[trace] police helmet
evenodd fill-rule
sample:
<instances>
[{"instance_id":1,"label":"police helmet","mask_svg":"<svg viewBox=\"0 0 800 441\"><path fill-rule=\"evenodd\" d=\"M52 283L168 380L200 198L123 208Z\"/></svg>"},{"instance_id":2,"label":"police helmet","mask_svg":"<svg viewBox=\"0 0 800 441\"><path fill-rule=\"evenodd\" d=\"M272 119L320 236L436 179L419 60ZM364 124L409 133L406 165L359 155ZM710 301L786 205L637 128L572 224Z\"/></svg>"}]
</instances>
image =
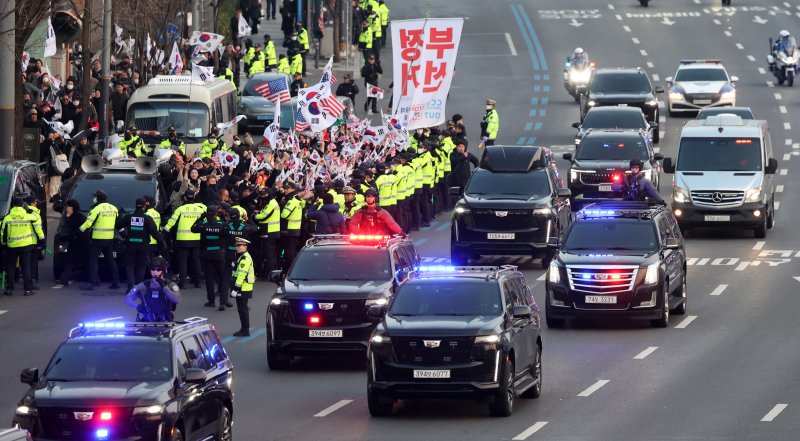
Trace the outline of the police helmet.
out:
<instances>
[{"instance_id":1,"label":"police helmet","mask_svg":"<svg viewBox=\"0 0 800 441\"><path fill-rule=\"evenodd\" d=\"M575 55L582 55L584 53L584 49L580 47L576 47L575 52L574 50Z\"/></svg>"},{"instance_id":2,"label":"police helmet","mask_svg":"<svg viewBox=\"0 0 800 441\"><path fill-rule=\"evenodd\" d=\"M788 30L784 29L779 32L779 36L782 38L788 38L790 37L790 33Z\"/></svg>"},{"instance_id":3,"label":"police helmet","mask_svg":"<svg viewBox=\"0 0 800 441\"><path fill-rule=\"evenodd\" d=\"M189 189L187 190L186 190L183 196L186 200L192 200L194 199L196 195L194 190L190 189Z\"/></svg>"},{"instance_id":4,"label":"police helmet","mask_svg":"<svg viewBox=\"0 0 800 441\"><path fill-rule=\"evenodd\" d=\"M631 161L630 159L629 166L630 168L637 167L641 169L642 168L644 164L642 163L644 162L639 159L632 159Z\"/></svg>"},{"instance_id":5,"label":"police helmet","mask_svg":"<svg viewBox=\"0 0 800 441\"><path fill-rule=\"evenodd\" d=\"M240 217L240 213L237 209L233 208L230 208L227 212L227 213L229 217L232 221L238 221Z\"/></svg>"},{"instance_id":6,"label":"police helmet","mask_svg":"<svg viewBox=\"0 0 800 441\"><path fill-rule=\"evenodd\" d=\"M168 263L162 256L157 256L153 258L148 262L148 271L157 268L161 268L165 274L168 270Z\"/></svg>"}]
</instances>

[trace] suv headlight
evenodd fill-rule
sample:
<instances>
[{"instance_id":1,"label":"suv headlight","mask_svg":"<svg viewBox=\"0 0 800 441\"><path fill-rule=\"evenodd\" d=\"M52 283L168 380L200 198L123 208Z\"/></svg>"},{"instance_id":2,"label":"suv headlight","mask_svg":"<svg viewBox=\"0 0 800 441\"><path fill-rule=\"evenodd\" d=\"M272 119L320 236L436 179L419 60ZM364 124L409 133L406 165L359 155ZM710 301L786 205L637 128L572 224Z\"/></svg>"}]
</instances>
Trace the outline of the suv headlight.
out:
<instances>
[{"instance_id":1,"label":"suv headlight","mask_svg":"<svg viewBox=\"0 0 800 441\"><path fill-rule=\"evenodd\" d=\"M537 209L533 209L532 214L535 215L543 215L545 216L551 214L551 209L549 208L535 208Z\"/></svg>"},{"instance_id":2,"label":"suv headlight","mask_svg":"<svg viewBox=\"0 0 800 441\"><path fill-rule=\"evenodd\" d=\"M17 407L16 412L17 415L30 416L34 416L38 415L38 411L36 407L21 405Z\"/></svg>"},{"instance_id":3,"label":"suv headlight","mask_svg":"<svg viewBox=\"0 0 800 441\"><path fill-rule=\"evenodd\" d=\"M653 99L645 102L646 105L651 106L657 106L658 104L658 100Z\"/></svg>"},{"instance_id":4,"label":"suv headlight","mask_svg":"<svg viewBox=\"0 0 800 441\"><path fill-rule=\"evenodd\" d=\"M755 202L759 202L761 199L762 192L762 188L760 187L756 187L758 188L754 188L747 191L745 197L744 202L749 203Z\"/></svg>"},{"instance_id":5,"label":"suv headlight","mask_svg":"<svg viewBox=\"0 0 800 441\"><path fill-rule=\"evenodd\" d=\"M690 202L689 192L685 189L678 187L673 187L673 198L674 202L682 203L686 203Z\"/></svg>"},{"instance_id":6,"label":"suv headlight","mask_svg":"<svg viewBox=\"0 0 800 441\"><path fill-rule=\"evenodd\" d=\"M367 299L365 303L365 306L369 307L374 305L383 306L388 304L388 298L384 297L380 297L382 298Z\"/></svg>"},{"instance_id":7,"label":"suv headlight","mask_svg":"<svg viewBox=\"0 0 800 441\"><path fill-rule=\"evenodd\" d=\"M287 305L288 303L288 301L284 299L279 298L275 297L277 298L273 298L270 303L274 306L278 306Z\"/></svg>"},{"instance_id":8,"label":"suv headlight","mask_svg":"<svg viewBox=\"0 0 800 441\"><path fill-rule=\"evenodd\" d=\"M476 337L475 342L477 344L492 344L497 343L501 340L499 335L488 335L486 336L480 336Z\"/></svg>"},{"instance_id":9,"label":"suv headlight","mask_svg":"<svg viewBox=\"0 0 800 441\"><path fill-rule=\"evenodd\" d=\"M164 409L164 405L154 405L150 406L146 406L136 407L133 410L133 415L160 415Z\"/></svg>"},{"instance_id":10,"label":"suv headlight","mask_svg":"<svg viewBox=\"0 0 800 441\"><path fill-rule=\"evenodd\" d=\"M655 262L647 267L644 282L646 284L654 284L658 283L659 277L659 262Z\"/></svg>"},{"instance_id":11,"label":"suv headlight","mask_svg":"<svg viewBox=\"0 0 800 441\"><path fill-rule=\"evenodd\" d=\"M548 271L548 282L556 284L560 283L560 268L556 260L551 260Z\"/></svg>"},{"instance_id":12,"label":"suv headlight","mask_svg":"<svg viewBox=\"0 0 800 441\"><path fill-rule=\"evenodd\" d=\"M721 94L720 98L723 99L735 99L736 95L736 90L734 89L729 91L728 91Z\"/></svg>"},{"instance_id":13,"label":"suv headlight","mask_svg":"<svg viewBox=\"0 0 800 441\"><path fill-rule=\"evenodd\" d=\"M389 338L384 335L379 334L372 336L370 340L372 344L381 344L389 341Z\"/></svg>"},{"instance_id":14,"label":"suv headlight","mask_svg":"<svg viewBox=\"0 0 800 441\"><path fill-rule=\"evenodd\" d=\"M678 92L670 92L669 95L668 94L670 100L675 101L682 101L684 100L684 96L682 93Z\"/></svg>"},{"instance_id":15,"label":"suv headlight","mask_svg":"<svg viewBox=\"0 0 800 441\"><path fill-rule=\"evenodd\" d=\"M461 206L460 204L456 206L454 210L456 214L467 214L470 212L470 208L468 206L462 205Z\"/></svg>"},{"instance_id":16,"label":"suv headlight","mask_svg":"<svg viewBox=\"0 0 800 441\"><path fill-rule=\"evenodd\" d=\"M597 104L596 101L592 100L590 100L587 102L587 106L592 107L596 105Z\"/></svg>"}]
</instances>

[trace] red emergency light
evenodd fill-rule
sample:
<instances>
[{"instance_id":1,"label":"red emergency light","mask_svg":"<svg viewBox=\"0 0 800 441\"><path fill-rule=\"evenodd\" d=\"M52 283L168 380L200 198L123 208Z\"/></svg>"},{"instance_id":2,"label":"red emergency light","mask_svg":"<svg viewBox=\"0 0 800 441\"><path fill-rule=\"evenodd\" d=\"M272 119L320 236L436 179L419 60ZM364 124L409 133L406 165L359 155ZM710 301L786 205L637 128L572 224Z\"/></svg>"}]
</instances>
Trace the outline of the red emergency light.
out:
<instances>
[{"instance_id":1,"label":"red emergency light","mask_svg":"<svg viewBox=\"0 0 800 441\"><path fill-rule=\"evenodd\" d=\"M315 315L309 317L309 323L312 325L316 325L320 324L320 317Z\"/></svg>"},{"instance_id":2,"label":"red emergency light","mask_svg":"<svg viewBox=\"0 0 800 441\"><path fill-rule=\"evenodd\" d=\"M621 177L622 176L618 174L614 174L612 175L612 179L615 183L616 182L620 181Z\"/></svg>"},{"instance_id":3,"label":"red emergency light","mask_svg":"<svg viewBox=\"0 0 800 441\"><path fill-rule=\"evenodd\" d=\"M384 235L364 235L350 234L350 241L379 241L386 240L390 238L390 236Z\"/></svg>"},{"instance_id":4,"label":"red emergency light","mask_svg":"<svg viewBox=\"0 0 800 441\"><path fill-rule=\"evenodd\" d=\"M112 420L113 414L112 416L112 412L108 411L104 411L100 413L100 420L103 421L108 421Z\"/></svg>"}]
</instances>

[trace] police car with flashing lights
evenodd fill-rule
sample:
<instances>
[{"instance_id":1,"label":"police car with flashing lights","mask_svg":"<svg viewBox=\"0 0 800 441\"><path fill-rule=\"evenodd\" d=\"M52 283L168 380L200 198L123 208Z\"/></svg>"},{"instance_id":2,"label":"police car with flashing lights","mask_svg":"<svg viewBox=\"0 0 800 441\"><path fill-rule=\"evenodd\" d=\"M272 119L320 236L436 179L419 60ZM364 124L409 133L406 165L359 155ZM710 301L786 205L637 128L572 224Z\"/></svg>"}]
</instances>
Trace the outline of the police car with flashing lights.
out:
<instances>
[{"instance_id":1,"label":"police car with flashing lights","mask_svg":"<svg viewBox=\"0 0 800 441\"><path fill-rule=\"evenodd\" d=\"M233 397L232 389L232 365L215 329L205 318L193 317L181 322L167 323L128 323L109 320L83 323L71 330L69 336L57 349L43 372L33 368L23 370L19 379L30 387L18 404L13 421L14 426L30 431L35 441L78 440L84 441L161 440L176 441L210 439L230 441L232 437Z\"/></svg>"},{"instance_id":2,"label":"police car with flashing lights","mask_svg":"<svg viewBox=\"0 0 800 441\"><path fill-rule=\"evenodd\" d=\"M735 76L729 76L721 61L722 60L681 60L674 77L665 78L668 87L667 106L671 116L681 112L695 112L706 107L715 107L736 106L736 94L735 83L739 79Z\"/></svg>"},{"instance_id":3,"label":"police car with flashing lights","mask_svg":"<svg viewBox=\"0 0 800 441\"><path fill-rule=\"evenodd\" d=\"M357 235L319 235L310 239L298 254L284 279L280 270L270 273L270 280L278 284L278 289L269 302L266 315L267 329L266 348L268 368L273 369L286 369L294 356L336 353L363 354L375 323L367 319L367 309L373 305L385 305L413 271L419 267L420 259L411 239L399 236Z\"/></svg>"},{"instance_id":4,"label":"police car with flashing lights","mask_svg":"<svg viewBox=\"0 0 800 441\"><path fill-rule=\"evenodd\" d=\"M367 357L367 398L371 416L389 416L392 412L394 402L399 399L439 398L474 398L488 403L492 416L509 416L513 411L516 396L539 398L542 385L542 344L539 309L522 273L514 266L507 265L500 267L424 267L400 288L388 306L372 306L368 315L379 323L371 337Z\"/></svg>"},{"instance_id":5,"label":"police car with flashing lights","mask_svg":"<svg viewBox=\"0 0 800 441\"><path fill-rule=\"evenodd\" d=\"M654 327L667 327L671 313L681 315L686 313L687 305L686 255L684 241L677 222L670 209L664 205L644 202L603 202L587 206L578 212L576 218L560 243L550 243L558 252L550 263L546 278L546 320L548 327L563 327L566 319L585 317L624 317L649 320Z\"/></svg>"}]
</instances>

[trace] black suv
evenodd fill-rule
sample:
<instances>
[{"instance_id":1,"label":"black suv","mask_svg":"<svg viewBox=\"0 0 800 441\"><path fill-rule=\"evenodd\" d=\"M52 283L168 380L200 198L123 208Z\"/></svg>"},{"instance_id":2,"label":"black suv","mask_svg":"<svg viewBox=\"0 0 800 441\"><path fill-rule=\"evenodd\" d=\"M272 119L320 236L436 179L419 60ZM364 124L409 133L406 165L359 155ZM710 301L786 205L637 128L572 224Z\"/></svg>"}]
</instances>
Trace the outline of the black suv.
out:
<instances>
[{"instance_id":1,"label":"black suv","mask_svg":"<svg viewBox=\"0 0 800 441\"><path fill-rule=\"evenodd\" d=\"M495 416L508 416L512 413L515 396L538 398L541 392L542 366L541 361L542 345L539 310L524 277L515 266L496 267L430 267L418 272L400 288L384 314L385 307L375 306L370 309L370 316L380 321L371 338L367 358L367 393L369 412L374 416L390 416L396 399L413 398L474 398L489 402L490 413Z\"/></svg>"},{"instance_id":2,"label":"black suv","mask_svg":"<svg viewBox=\"0 0 800 441\"><path fill-rule=\"evenodd\" d=\"M589 83L586 94L581 97L581 121L585 117L590 108L602 106L627 106L640 108L649 122L657 123L659 119L659 102L657 96L665 91L662 86L653 87L646 72L640 68L604 68L596 70ZM659 133L656 129L653 142L659 142Z\"/></svg>"},{"instance_id":3,"label":"black suv","mask_svg":"<svg viewBox=\"0 0 800 441\"><path fill-rule=\"evenodd\" d=\"M575 139L575 145L579 145L581 140L591 129L617 129L642 130L646 132L651 139L653 139L658 128L657 122L647 122L641 109L633 107L594 107L588 111L582 122L576 122L571 125L578 130Z\"/></svg>"},{"instance_id":4,"label":"black suv","mask_svg":"<svg viewBox=\"0 0 800 441\"><path fill-rule=\"evenodd\" d=\"M130 440L153 441L162 440L175 441L209 439L230 441L232 437L233 395L231 390L232 365L215 329L205 318L193 317L182 322L168 323L126 323L107 321L84 323L71 330L68 338L60 345L42 374L34 367L21 372L21 381L31 386L17 406L13 424L30 431L35 440L96 440L101 441Z\"/></svg>"},{"instance_id":5,"label":"black suv","mask_svg":"<svg viewBox=\"0 0 800 441\"><path fill-rule=\"evenodd\" d=\"M458 202L452 214L451 233L451 261L457 265L466 265L470 258L477 258L481 255L528 255L542 258L542 266L546 267L550 254L546 244L551 237L559 237L571 222L570 192L564 185L556 167L554 155L548 148L529 146L486 146L479 168L474 171L465 187L463 196ZM452 187L451 192L456 195L459 187Z\"/></svg>"},{"instance_id":6,"label":"black suv","mask_svg":"<svg viewBox=\"0 0 800 441\"><path fill-rule=\"evenodd\" d=\"M280 271L272 271L270 280L280 285L269 302L266 315L267 329L266 350L269 369L282 369L287 367L293 356L335 353L364 354L375 323L367 318L367 309L373 305L386 305L397 289L419 265L420 257L410 239L398 236L342 235L322 235L311 238L298 254L284 280Z\"/></svg>"},{"instance_id":7,"label":"black suv","mask_svg":"<svg viewBox=\"0 0 800 441\"><path fill-rule=\"evenodd\" d=\"M612 191L612 185L623 181L625 173L629 173L629 164L631 159L639 159L644 163L641 172L658 190L660 179L660 162L664 157L660 154L655 154L649 137L644 131L608 129L605 130L590 130L582 139L574 156L570 153L563 153L563 159L570 161L568 176L568 188L570 189L573 209L577 209L586 204L597 200L621 198L621 194Z\"/></svg>"},{"instance_id":8,"label":"black suv","mask_svg":"<svg viewBox=\"0 0 800 441\"><path fill-rule=\"evenodd\" d=\"M562 327L566 318L583 317L627 316L638 319L649 319L654 327L667 327L670 313L685 314L687 309L686 256L683 238L674 215L665 205L642 202L617 202L592 204L579 212L560 245L550 244L560 249L550 264L546 279L546 319L548 327Z\"/></svg>"}]
</instances>

